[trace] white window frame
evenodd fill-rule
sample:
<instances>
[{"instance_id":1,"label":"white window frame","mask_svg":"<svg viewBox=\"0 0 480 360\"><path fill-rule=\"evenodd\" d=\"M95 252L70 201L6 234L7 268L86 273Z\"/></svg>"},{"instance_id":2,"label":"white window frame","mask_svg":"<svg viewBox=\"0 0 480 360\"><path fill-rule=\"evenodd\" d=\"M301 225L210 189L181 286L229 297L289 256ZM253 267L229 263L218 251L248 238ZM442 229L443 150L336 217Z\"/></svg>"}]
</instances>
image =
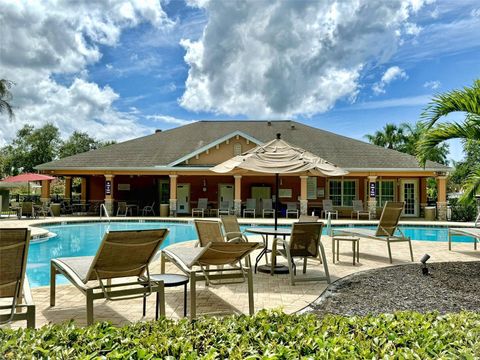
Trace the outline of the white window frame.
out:
<instances>
[{"instance_id":1,"label":"white window frame","mask_svg":"<svg viewBox=\"0 0 480 360\"><path fill-rule=\"evenodd\" d=\"M395 201L397 193L397 183L395 179L377 179L376 181L376 185L378 189L378 196L376 196L377 203L377 207L383 207L382 204L382 182L389 182L393 183L393 200L389 200L391 201Z\"/></svg>"},{"instance_id":2,"label":"white window frame","mask_svg":"<svg viewBox=\"0 0 480 360\"><path fill-rule=\"evenodd\" d=\"M344 182L346 181L350 182L354 182L354 186L355 192L353 200L359 199L358 198L358 189L359 191L358 183L358 179L340 178L342 179L329 179L328 181L327 188L328 194L327 199L331 199L330 188L330 182L333 181L337 181L341 182L341 196L340 194L341 200L341 205L335 205L333 206L342 207L353 208L353 204L351 205L345 205L344 198Z\"/></svg>"}]
</instances>

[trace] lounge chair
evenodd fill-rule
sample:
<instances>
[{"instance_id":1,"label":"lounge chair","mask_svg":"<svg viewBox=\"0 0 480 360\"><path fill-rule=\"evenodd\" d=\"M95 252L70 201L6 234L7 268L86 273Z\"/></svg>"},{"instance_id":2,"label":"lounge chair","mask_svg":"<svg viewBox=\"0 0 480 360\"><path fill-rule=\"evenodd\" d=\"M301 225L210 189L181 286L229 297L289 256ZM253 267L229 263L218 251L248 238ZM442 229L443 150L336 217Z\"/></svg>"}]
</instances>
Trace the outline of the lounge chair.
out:
<instances>
[{"instance_id":1,"label":"lounge chair","mask_svg":"<svg viewBox=\"0 0 480 360\"><path fill-rule=\"evenodd\" d=\"M155 207L155 202L153 202L152 205L147 205L142 208L142 216L146 216L150 214L153 214L151 215L155 216L154 205Z\"/></svg>"},{"instance_id":2,"label":"lounge chair","mask_svg":"<svg viewBox=\"0 0 480 360\"><path fill-rule=\"evenodd\" d=\"M272 217L274 217L275 213L275 211L273 208L272 199L262 199L262 203L261 201L262 207L262 216L264 219L266 215L268 215Z\"/></svg>"},{"instance_id":3,"label":"lounge chair","mask_svg":"<svg viewBox=\"0 0 480 360\"><path fill-rule=\"evenodd\" d=\"M226 215L220 217L225 233L224 235L227 240L227 241L235 239L242 238L243 240L248 242L248 239L244 232L241 231L238 221L237 217L234 215Z\"/></svg>"},{"instance_id":4,"label":"lounge chair","mask_svg":"<svg viewBox=\"0 0 480 360\"><path fill-rule=\"evenodd\" d=\"M219 242L232 241L236 240L243 241L241 236L232 237L229 239L225 237L222 233L221 224L219 221L211 220L195 220L194 222L198 237L198 246L202 247L206 246L211 242Z\"/></svg>"},{"instance_id":5,"label":"lounge chair","mask_svg":"<svg viewBox=\"0 0 480 360\"><path fill-rule=\"evenodd\" d=\"M252 268L243 266L242 260L261 245L258 243L253 243L241 242L237 243L225 242L211 242L203 247L183 247L185 246L172 247L162 250L162 273L165 273L165 261L172 261L177 267L189 277L190 285L190 318L193 320L196 316L196 284L200 281L204 281L211 285L222 285L234 283L239 283L247 281L248 285L249 313L253 316L254 310L253 277Z\"/></svg>"},{"instance_id":6,"label":"lounge chair","mask_svg":"<svg viewBox=\"0 0 480 360\"><path fill-rule=\"evenodd\" d=\"M336 219L338 219L338 211L334 209L332 200L322 200L323 208L321 212L321 216L326 219L328 217L328 213L332 214L336 216Z\"/></svg>"},{"instance_id":7,"label":"lounge chair","mask_svg":"<svg viewBox=\"0 0 480 360\"><path fill-rule=\"evenodd\" d=\"M198 201L197 207L192 209L192 215L193 217L197 215L198 214L202 216L200 217L204 217L208 207L208 199L206 198L199 198Z\"/></svg>"},{"instance_id":8,"label":"lounge chair","mask_svg":"<svg viewBox=\"0 0 480 360\"><path fill-rule=\"evenodd\" d=\"M319 218L318 216L300 215L298 222L302 223L305 222L318 222Z\"/></svg>"},{"instance_id":9,"label":"lounge chair","mask_svg":"<svg viewBox=\"0 0 480 360\"><path fill-rule=\"evenodd\" d=\"M449 228L449 234L448 238L449 246L449 250L451 250L452 237L457 235L464 236L472 237L474 241L474 250L477 250L477 244L480 240L480 227L478 226L480 221L480 214L476 217L475 223L475 227L467 227Z\"/></svg>"},{"instance_id":10,"label":"lounge chair","mask_svg":"<svg viewBox=\"0 0 480 360\"><path fill-rule=\"evenodd\" d=\"M355 236L375 240L386 241L390 263L392 264L391 243L402 242L408 242L410 251L411 261L413 261L413 252L410 238L404 235L402 231L398 227L398 223L404 207L404 202L395 202L387 201L384 207L376 230L357 228L348 228L334 229L333 232L334 236L338 235ZM400 235L394 235L397 230Z\"/></svg>"},{"instance_id":11,"label":"lounge chair","mask_svg":"<svg viewBox=\"0 0 480 360\"><path fill-rule=\"evenodd\" d=\"M351 213L352 220L355 214L356 215L358 221L360 218L360 216L368 216L369 221L371 219L371 215L369 211L364 209L363 202L362 200L353 200L352 206L353 204L353 209Z\"/></svg>"},{"instance_id":12,"label":"lounge chair","mask_svg":"<svg viewBox=\"0 0 480 360\"><path fill-rule=\"evenodd\" d=\"M51 264L50 297L50 305L55 307L56 275L61 273L86 296L87 320L87 325L93 324L94 314L93 301L97 299L107 299L113 301L137 298L144 298L154 292L158 292L161 298L160 304L160 314L165 315L164 296L164 283L150 282L148 266L168 234L168 229L156 229L151 230L113 231L105 233L96 255L90 256L52 259ZM112 279L117 279L135 276L136 282L129 279L117 284L110 284ZM91 281L98 282L98 285L89 283Z\"/></svg>"},{"instance_id":13,"label":"lounge chair","mask_svg":"<svg viewBox=\"0 0 480 360\"><path fill-rule=\"evenodd\" d=\"M0 324L4 324L12 321L23 320L27 320L27 327L31 328L35 328L35 306L32 299L28 282L25 274L30 238L30 230L26 228L2 228L0 231L0 299L3 300L11 300L11 304L3 305L3 301L0 304Z\"/></svg>"},{"instance_id":14,"label":"lounge chair","mask_svg":"<svg viewBox=\"0 0 480 360\"><path fill-rule=\"evenodd\" d=\"M233 214L233 209L230 201L226 200L228 201L222 201L220 202L220 206L218 210L218 216L225 215L229 215Z\"/></svg>"},{"instance_id":15,"label":"lounge chair","mask_svg":"<svg viewBox=\"0 0 480 360\"><path fill-rule=\"evenodd\" d=\"M256 199L254 198L248 198L246 202L246 207L243 211L243 217L246 217L247 214L253 215L254 219L256 216Z\"/></svg>"},{"instance_id":16,"label":"lounge chair","mask_svg":"<svg viewBox=\"0 0 480 360\"><path fill-rule=\"evenodd\" d=\"M299 214L298 207L296 202L287 202L286 217L286 218L290 218L288 217L293 214L296 217L294 218L298 218Z\"/></svg>"},{"instance_id":17,"label":"lounge chair","mask_svg":"<svg viewBox=\"0 0 480 360\"><path fill-rule=\"evenodd\" d=\"M306 281L326 281L330 284L330 278L324 248L321 242L321 236L323 223L316 222L312 223L294 223L292 227L292 231L290 239L274 238L272 248L271 275L275 274L274 273L277 255L281 255L287 259L291 285L295 285L295 282ZM297 257L303 258L303 273L306 273L308 258L320 258L324 268L324 276L308 277L296 278L296 267L293 259ZM278 248L280 246L283 248Z\"/></svg>"}]
</instances>

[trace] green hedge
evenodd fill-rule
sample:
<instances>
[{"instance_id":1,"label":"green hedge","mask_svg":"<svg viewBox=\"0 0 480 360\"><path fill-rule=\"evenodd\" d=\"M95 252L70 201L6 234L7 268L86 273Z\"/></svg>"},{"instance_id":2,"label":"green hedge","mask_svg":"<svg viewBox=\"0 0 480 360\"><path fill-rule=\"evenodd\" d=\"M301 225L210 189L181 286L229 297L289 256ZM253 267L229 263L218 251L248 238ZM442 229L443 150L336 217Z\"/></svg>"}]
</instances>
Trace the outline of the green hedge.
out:
<instances>
[{"instance_id":1,"label":"green hedge","mask_svg":"<svg viewBox=\"0 0 480 360\"><path fill-rule=\"evenodd\" d=\"M201 319L193 323L186 320L179 321L163 320L156 322L139 323L123 327L116 327L106 323L99 323L93 326L84 328L75 327L73 323L46 326L36 330L0 330L0 358L28 359L33 358L72 359L92 359L97 358L120 359L150 359L154 358L189 359L204 358L261 359L327 358L334 359L379 358L399 359L456 358L472 359L480 357L480 313L465 313L444 315L403 312L392 315L353 317L330 316L320 319L313 315L296 316L275 312L263 311L252 317L244 316L233 316L219 319L211 317Z\"/></svg>"}]
</instances>

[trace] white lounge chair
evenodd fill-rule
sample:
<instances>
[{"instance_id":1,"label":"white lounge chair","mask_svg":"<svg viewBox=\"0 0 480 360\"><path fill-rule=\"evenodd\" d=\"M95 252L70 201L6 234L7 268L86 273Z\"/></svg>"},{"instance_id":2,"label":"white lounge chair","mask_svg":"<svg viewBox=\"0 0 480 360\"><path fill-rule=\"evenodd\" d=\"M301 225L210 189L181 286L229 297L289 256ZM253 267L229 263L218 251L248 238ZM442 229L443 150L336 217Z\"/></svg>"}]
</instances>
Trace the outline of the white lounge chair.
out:
<instances>
[{"instance_id":1,"label":"white lounge chair","mask_svg":"<svg viewBox=\"0 0 480 360\"><path fill-rule=\"evenodd\" d=\"M328 215L328 213L335 215L336 219L338 219L338 211L334 209L332 200L323 200L322 202L323 206L322 213L321 211L321 216L326 219Z\"/></svg>"},{"instance_id":2,"label":"white lounge chair","mask_svg":"<svg viewBox=\"0 0 480 360\"><path fill-rule=\"evenodd\" d=\"M143 207L142 212L142 216L146 216L150 214L153 214L151 215L155 216L154 205L155 207L155 202L153 202L152 205L148 205Z\"/></svg>"},{"instance_id":3,"label":"white lounge chair","mask_svg":"<svg viewBox=\"0 0 480 360\"><path fill-rule=\"evenodd\" d=\"M218 216L225 215L229 215L233 214L233 209L231 203L231 201L225 200L227 201L222 201L220 202L220 206L218 210Z\"/></svg>"},{"instance_id":4,"label":"white lounge chair","mask_svg":"<svg viewBox=\"0 0 480 360\"><path fill-rule=\"evenodd\" d=\"M206 212L208 208L208 198L199 198L198 201L197 207L192 209L192 216L201 215L201 217L204 217Z\"/></svg>"},{"instance_id":5,"label":"white lounge chair","mask_svg":"<svg viewBox=\"0 0 480 360\"><path fill-rule=\"evenodd\" d=\"M243 217L246 217L247 214L253 215L254 219L256 216L256 199L254 198L248 198L246 202L246 207L243 211Z\"/></svg>"},{"instance_id":6,"label":"white lounge chair","mask_svg":"<svg viewBox=\"0 0 480 360\"><path fill-rule=\"evenodd\" d=\"M262 205L262 216L264 219L266 215L268 215L272 217L274 217L275 213L275 211L273 208L272 199L265 198L267 199L262 199L261 203Z\"/></svg>"},{"instance_id":7,"label":"white lounge chair","mask_svg":"<svg viewBox=\"0 0 480 360\"><path fill-rule=\"evenodd\" d=\"M474 250L477 250L477 242L480 242L480 227L478 226L480 221L480 214L476 217L475 223L475 227L464 227L450 228L448 229L449 233L448 239L449 245L449 250L451 250L452 237L457 235L464 236L472 237L474 241Z\"/></svg>"},{"instance_id":8,"label":"white lounge chair","mask_svg":"<svg viewBox=\"0 0 480 360\"><path fill-rule=\"evenodd\" d=\"M289 215L294 215L296 219L297 217L298 219L299 213L298 207L296 202L287 202L286 205L287 205L286 214L286 218L288 218L291 216Z\"/></svg>"},{"instance_id":9,"label":"white lounge chair","mask_svg":"<svg viewBox=\"0 0 480 360\"><path fill-rule=\"evenodd\" d=\"M352 206L353 204L353 209L351 213L352 220L355 214L356 215L358 221L360 218L360 216L368 216L369 221L371 219L371 215L369 211L364 209L363 202L362 200L353 200Z\"/></svg>"},{"instance_id":10,"label":"white lounge chair","mask_svg":"<svg viewBox=\"0 0 480 360\"><path fill-rule=\"evenodd\" d=\"M411 261L413 261L413 252L410 238L404 235L402 231L398 227L398 223L404 207L404 202L393 202L387 201L384 207L376 230L357 228L347 228L333 229L333 235L336 236L338 235L357 236L361 238L368 238L368 239L384 241L387 243L388 253L390 262L392 264L391 243L402 242L408 242L409 246ZM399 235L394 234L398 230Z\"/></svg>"}]
</instances>

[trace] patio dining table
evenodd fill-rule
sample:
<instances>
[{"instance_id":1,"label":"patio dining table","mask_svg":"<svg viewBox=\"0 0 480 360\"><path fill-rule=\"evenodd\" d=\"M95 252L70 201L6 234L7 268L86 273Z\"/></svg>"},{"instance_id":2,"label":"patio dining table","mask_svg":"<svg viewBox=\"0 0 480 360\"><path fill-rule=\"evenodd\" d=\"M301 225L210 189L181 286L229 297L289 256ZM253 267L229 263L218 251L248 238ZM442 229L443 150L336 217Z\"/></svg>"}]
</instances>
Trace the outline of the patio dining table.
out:
<instances>
[{"instance_id":1,"label":"patio dining table","mask_svg":"<svg viewBox=\"0 0 480 360\"><path fill-rule=\"evenodd\" d=\"M265 256L268 263L268 253L273 251L268 248L268 243L269 235L276 237L282 236L284 240L286 237L291 235L291 228L277 228L277 229L266 227L254 227L250 228L246 228L245 232L262 235L264 246L260 253L256 258L254 270L256 273L257 267L260 272L270 273L271 269L270 265L265 265L257 266L263 256ZM288 267L283 265L275 265L274 273L283 274L288 273Z\"/></svg>"}]
</instances>

